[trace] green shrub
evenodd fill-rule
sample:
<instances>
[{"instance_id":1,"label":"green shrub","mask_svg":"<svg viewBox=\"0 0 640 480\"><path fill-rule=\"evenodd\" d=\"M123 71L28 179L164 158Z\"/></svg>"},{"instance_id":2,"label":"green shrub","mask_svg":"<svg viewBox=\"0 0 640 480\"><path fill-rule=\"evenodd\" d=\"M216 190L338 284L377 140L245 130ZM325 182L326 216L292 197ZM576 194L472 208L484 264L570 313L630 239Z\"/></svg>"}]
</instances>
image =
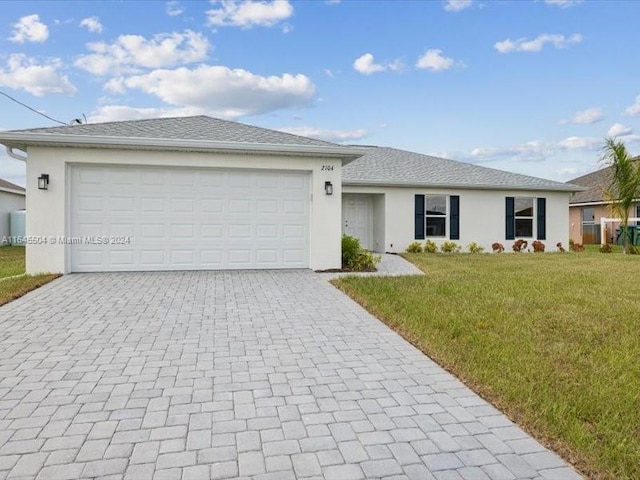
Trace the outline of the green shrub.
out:
<instances>
[{"instance_id":1,"label":"green shrub","mask_svg":"<svg viewBox=\"0 0 640 480\"><path fill-rule=\"evenodd\" d=\"M407 254L408 253L421 253L424 251L420 242L415 241L408 245L406 249Z\"/></svg>"},{"instance_id":2,"label":"green shrub","mask_svg":"<svg viewBox=\"0 0 640 480\"><path fill-rule=\"evenodd\" d=\"M431 240L427 240L425 243L424 250L425 253L437 253L438 249L438 247L435 242Z\"/></svg>"},{"instance_id":3,"label":"green shrub","mask_svg":"<svg viewBox=\"0 0 640 480\"><path fill-rule=\"evenodd\" d=\"M347 235L343 235L342 240L342 265L347 266L355 261L355 259L359 251L362 250L359 239Z\"/></svg>"},{"instance_id":4,"label":"green shrub","mask_svg":"<svg viewBox=\"0 0 640 480\"><path fill-rule=\"evenodd\" d=\"M362 248L359 239L347 235L343 235L342 240L342 267L352 271L375 271L376 265L380 262L381 258Z\"/></svg>"},{"instance_id":5,"label":"green shrub","mask_svg":"<svg viewBox=\"0 0 640 480\"><path fill-rule=\"evenodd\" d=\"M446 241L441 244L441 249L442 253L455 253L460 252L461 248L456 242L450 241Z\"/></svg>"},{"instance_id":6,"label":"green shrub","mask_svg":"<svg viewBox=\"0 0 640 480\"><path fill-rule=\"evenodd\" d=\"M352 263L348 267L350 270L359 272L366 271L375 271L377 264L381 261L381 256L374 255L370 252L366 250L361 249L356 256Z\"/></svg>"},{"instance_id":7,"label":"green shrub","mask_svg":"<svg viewBox=\"0 0 640 480\"><path fill-rule=\"evenodd\" d=\"M475 242L471 242L468 246L469 253L474 254L482 253L484 252L484 248L480 245Z\"/></svg>"},{"instance_id":8,"label":"green shrub","mask_svg":"<svg viewBox=\"0 0 640 480\"><path fill-rule=\"evenodd\" d=\"M606 243L604 244L602 244L599 248L600 253L612 253L612 247L610 244Z\"/></svg>"},{"instance_id":9,"label":"green shrub","mask_svg":"<svg viewBox=\"0 0 640 480\"><path fill-rule=\"evenodd\" d=\"M634 255L638 255L640 254L640 250L637 246L631 245L629 245L628 248L628 253Z\"/></svg>"}]
</instances>

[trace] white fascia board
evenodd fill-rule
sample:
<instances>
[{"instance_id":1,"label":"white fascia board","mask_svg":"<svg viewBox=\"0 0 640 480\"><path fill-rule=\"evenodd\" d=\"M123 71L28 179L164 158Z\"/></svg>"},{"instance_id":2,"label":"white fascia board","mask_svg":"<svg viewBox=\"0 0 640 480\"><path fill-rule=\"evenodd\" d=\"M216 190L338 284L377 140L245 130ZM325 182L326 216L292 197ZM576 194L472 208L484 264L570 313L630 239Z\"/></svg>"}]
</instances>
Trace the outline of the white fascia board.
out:
<instances>
[{"instance_id":1,"label":"white fascia board","mask_svg":"<svg viewBox=\"0 0 640 480\"><path fill-rule=\"evenodd\" d=\"M342 181L343 186L361 186L384 187L424 188L443 189L496 190L505 191L512 190L533 191L574 192L583 191L583 188L572 185L544 186L529 186L525 185L517 186L503 185L505 184L495 185L488 184L484 185L454 184L456 183L446 184L434 184L410 182L354 181L352 180Z\"/></svg>"},{"instance_id":2,"label":"white fascia board","mask_svg":"<svg viewBox=\"0 0 640 480\"><path fill-rule=\"evenodd\" d=\"M0 191L3 192L25 196L26 194L26 192L21 190L17 190L9 188L4 187L0 187Z\"/></svg>"},{"instance_id":3,"label":"white fascia board","mask_svg":"<svg viewBox=\"0 0 640 480\"><path fill-rule=\"evenodd\" d=\"M226 142L195 140L150 138L74 135L61 135L37 133L20 133L0 132L0 143L8 146L26 151L28 146L48 146L86 148L98 148L188 151L213 152L224 152L253 154L260 153L264 154L297 155L330 158L339 158L343 160L343 164L347 164L367 153L367 149L355 147L278 144L271 144L236 142Z\"/></svg>"}]
</instances>

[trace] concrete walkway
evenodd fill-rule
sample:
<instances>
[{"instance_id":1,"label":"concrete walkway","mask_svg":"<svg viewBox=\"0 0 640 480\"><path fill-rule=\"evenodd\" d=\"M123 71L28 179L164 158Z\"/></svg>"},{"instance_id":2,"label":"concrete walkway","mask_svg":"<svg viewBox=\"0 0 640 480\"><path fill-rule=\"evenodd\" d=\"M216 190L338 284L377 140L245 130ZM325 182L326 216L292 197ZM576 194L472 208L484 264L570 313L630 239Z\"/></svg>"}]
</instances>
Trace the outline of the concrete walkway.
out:
<instances>
[{"instance_id":1,"label":"concrete walkway","mask_svg":"<svg viewBox=\"0 0 640 480\"><path fill-rule=\"evenodd\" d=\"M381 256L381 260L377 267L377 272L360 272L356 273L350 272L340 272L322 273L326 278L330 279L340 277L353 275L360 276L395 276L418 275L425 275L422 271L410 262L398 255L385 253L386 254L375 254Z\"/></svg>"},{"instance_id":2,"label":"concrete walkway","mask_svg":"<svg viewBox=\"0 0 640 480\"><path fill-rule=\"evenodd\" d=\"M254 272L188 272L67 275L0 309L0 479L167 479L186 480L232 478L259 480L313 479L322 480L379 479L569 479L580 478L556 455L546 450L496 410L315 273L308 271Z\"/></svg>"}]
</instances>

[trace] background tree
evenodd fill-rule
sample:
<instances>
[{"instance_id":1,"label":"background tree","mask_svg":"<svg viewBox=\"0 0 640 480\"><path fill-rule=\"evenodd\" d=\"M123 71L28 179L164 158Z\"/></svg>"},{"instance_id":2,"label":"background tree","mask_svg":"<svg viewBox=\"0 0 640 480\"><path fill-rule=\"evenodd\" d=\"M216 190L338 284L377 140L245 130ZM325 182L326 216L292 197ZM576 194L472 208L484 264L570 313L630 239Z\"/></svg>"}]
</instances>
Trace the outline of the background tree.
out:
<instances>
[{"instance_id":1,"label":"background tree","mask_svg":"<svg viewBox=\"0 0 640 480\"><path fill-rule=\"evenodd\" d=\"M612 215L621 219L621 227L623 238L623 253L628 253L628 233L627 229L630 209L635 201L640 197L640 161L635 160L628 152L623 142L610 136L605 141L602 159L611 168L610 183L604 190L605 199L610 202Z\"/></svg>"}]
</instances>

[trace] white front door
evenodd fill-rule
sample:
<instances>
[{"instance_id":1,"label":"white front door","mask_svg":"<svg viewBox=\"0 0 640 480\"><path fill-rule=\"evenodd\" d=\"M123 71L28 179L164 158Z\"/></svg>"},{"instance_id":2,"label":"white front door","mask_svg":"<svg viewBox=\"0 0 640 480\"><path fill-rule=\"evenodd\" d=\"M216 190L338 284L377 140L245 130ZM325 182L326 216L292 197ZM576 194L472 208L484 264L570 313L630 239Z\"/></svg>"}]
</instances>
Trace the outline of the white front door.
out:
<instances>
[{"instance_id":1,"label":"white front door","mask_svg":"<svg viewBox=\"0 0 640 480\"><path fill-rule=\"evenodd\" d=\"M372 246L371 240L373 235L372 214L372 199L370 195L362 194L343 194L343 234L349 235L359 239L363 248L371 250Z\"/></svg>"},{"instance_id":2,"label":"white front door","mask_svg":"<svg viewBox=\"0 0 640 480\"><path fill-rule=\"evenodd\" d=\"M105 271L253 269L276 268L309 268L309 173L292 172L126 166L77 165L71 168L70 235L75 238L104 237L111 240L105 243L83 242L70 246L71 270L75 272Z\"/></svg>"}]
</instances>

